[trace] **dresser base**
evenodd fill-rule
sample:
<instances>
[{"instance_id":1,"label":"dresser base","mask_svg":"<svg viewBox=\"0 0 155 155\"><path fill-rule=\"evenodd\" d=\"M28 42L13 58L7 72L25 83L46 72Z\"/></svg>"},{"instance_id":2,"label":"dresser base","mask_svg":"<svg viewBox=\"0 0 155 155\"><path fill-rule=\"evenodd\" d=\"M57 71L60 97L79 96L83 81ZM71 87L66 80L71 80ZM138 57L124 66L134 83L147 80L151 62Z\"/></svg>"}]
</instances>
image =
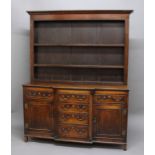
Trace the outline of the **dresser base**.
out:
<instances>
[{"instance_id":1,"label":"dresser base","mask_svg":"<svg viewBox=\"0 0 155 155\"><path fill-rule=\"evenodd\" d=\"M111 87L94 88L89 86L87 89L84 86L76 88L70 86L66 86L66 88L59 88L54 85L24 85L23 89L24 97L24 102L23 106L24 110L24 130L25 138L24 138L26 142L31 140L31 138L53 139L55 141L60 142L58 141L90 144L97 143L104 144L121 145L124 150L128 149L127 148L127 125L128 103L128 88L120 88L120 86L111 88Z\"/></svg>"}]
</instances>

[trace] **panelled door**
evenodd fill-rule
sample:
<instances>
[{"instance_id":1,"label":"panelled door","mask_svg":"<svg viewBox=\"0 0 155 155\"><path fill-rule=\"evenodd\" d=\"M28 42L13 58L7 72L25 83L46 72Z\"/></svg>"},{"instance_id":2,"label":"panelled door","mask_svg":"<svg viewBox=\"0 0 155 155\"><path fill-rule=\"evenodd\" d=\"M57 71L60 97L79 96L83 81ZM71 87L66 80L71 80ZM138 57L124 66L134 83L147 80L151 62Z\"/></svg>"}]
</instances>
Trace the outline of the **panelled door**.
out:
<instances>
[{"instance_id":1,"label":"panelled door","mask_svg":"<svg viewBox=\"0 0 155 155\"><path fill-rule=\"evenodd\" d=\"M24 113L25 125L24 123L25 129L25 133L32 135L30 134L36 135L40 133L42 133L41 136L51 136L53 133L53 94L53 90L49 88L30 87L25 87L24 90Z\"/></svg>"}]
</instances>

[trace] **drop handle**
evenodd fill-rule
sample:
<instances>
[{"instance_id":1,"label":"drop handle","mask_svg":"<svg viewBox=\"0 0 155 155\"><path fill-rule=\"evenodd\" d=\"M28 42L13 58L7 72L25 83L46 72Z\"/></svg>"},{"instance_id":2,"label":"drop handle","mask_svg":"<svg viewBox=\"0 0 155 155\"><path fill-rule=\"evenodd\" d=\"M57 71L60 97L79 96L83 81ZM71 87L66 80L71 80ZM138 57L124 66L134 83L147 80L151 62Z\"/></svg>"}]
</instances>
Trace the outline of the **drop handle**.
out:
<instances>
[{"instance_id":1,"label":"drop handle","mask_svg":"<svg viewBox=\"0 0 155 155\"><path fill-rule=\"evenodd\" d=\"M93 123L96 123L96 117L94 115L93 119Z\"/></svg>"}]
</instances>

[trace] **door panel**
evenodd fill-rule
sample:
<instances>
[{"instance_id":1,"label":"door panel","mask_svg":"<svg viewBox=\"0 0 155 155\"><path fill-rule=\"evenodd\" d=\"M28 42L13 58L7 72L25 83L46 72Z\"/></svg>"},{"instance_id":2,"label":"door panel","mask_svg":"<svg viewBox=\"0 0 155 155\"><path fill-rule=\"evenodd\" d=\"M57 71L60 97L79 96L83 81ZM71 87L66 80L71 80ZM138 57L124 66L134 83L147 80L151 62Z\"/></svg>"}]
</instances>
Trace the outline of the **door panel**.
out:
<instances>
[{"instance_id":1,"label":"door panel","mask_svg":"<svg viewBox=\"0 0 155 155\"><path fill-rule=\"evenodd\" d=\"M112 108L107 109L107 107L101 106L96 105L95 110L96 121L95 122L95 136L121 136L121 132L122 128L121 130L122 122L122 113L121 109L115 109L117 108L112 109Z\"/></svg>"},{"instance_id":2,"label":"door panel","mask_svg":"<svg viewBox=\"0 0 155 155\"><path fill-rule=\"evenodd\" d=\"M29 128L34 129L47 130L51 130L51 122L50 124L51 119L51 115L52 109L50 104L39 104L31 103L33 104L29 104Z\"/></svg>"},{"instance_id":3,"label":"door panel","mask_svg":"<svg viewBox=\"0 0 155 155\"><path fill-rule=\"evenodd\" d=\"M50 103L41 103L29 102L25 104L25 115L27 116L25 120L25 128L29 131L31 130L36 131L34 130L39 131L48 132L52 131L53 125L53 120L52 115L53 111L52 104Z\"/></svg>"}]
</instances>

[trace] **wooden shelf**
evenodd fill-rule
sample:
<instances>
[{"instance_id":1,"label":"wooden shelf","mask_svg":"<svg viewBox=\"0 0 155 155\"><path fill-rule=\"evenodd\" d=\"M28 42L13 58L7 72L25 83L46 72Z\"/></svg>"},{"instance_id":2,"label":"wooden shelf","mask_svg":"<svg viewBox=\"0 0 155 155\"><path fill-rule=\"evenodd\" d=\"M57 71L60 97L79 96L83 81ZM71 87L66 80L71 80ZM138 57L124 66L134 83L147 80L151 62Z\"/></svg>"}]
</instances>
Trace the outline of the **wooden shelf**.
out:
<instances>
[{"instance_id":1,"label":"wooden shelf","mask_svg":"<svg viewBox=\"0 0 155 155\"><path fill-rule=\"evenodd\" d=\"M123 47L126 45L122 44L47 44L35 43L34 46L43 47Z\"/></svg>"},{"instance_id":2,"label":"wooden shelf","mask_svg":"<svg viewBox=\"0 0 155 155\"><path fill-rule=\"evenodd\" d=\"M63 65L59 64L34 64L34 67L53 67L68 68L95 68L108 69L108 68L111 69L122 69L125 67L122 65L65 65L61 64Z\"/></svg>"},{"instance_id":3,"label":"wooden shelf","mask_svg":"<svg viewBox=\"0 0 155 155\"><path fill-rule=\"evenodd\" d=\"M36 83L39 82L39 83L43 82L48 83L52 81L52 85L54 82L56 84L57 83L70 84L74 83L75 86L75 83L84 84L98 84L111 85L111 84L114 85L119 85L119 86L124 84L123 80L122 82L120 81L88 81L90 80L86 81L79 81L75 80L77 81L73 80L49 80L43 81L39 79L35 78Z\"/></svg>"}]
</instances>

